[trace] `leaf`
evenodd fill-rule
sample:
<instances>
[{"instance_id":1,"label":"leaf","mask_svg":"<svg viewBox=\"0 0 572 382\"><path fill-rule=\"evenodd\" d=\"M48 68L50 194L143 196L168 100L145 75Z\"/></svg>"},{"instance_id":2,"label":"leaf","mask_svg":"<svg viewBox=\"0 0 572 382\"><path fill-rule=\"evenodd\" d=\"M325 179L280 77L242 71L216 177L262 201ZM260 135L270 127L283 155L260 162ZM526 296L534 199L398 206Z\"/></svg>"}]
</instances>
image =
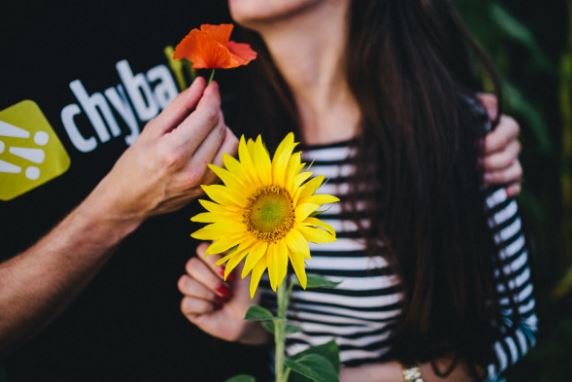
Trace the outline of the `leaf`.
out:
<instances>
[{"instance_id":1,"label":"leaf","mask_svg":"<svg viewBox=\"0 0 572 382\"><path fill-rule=\"evenodd\" d=\"M286 335L297 333L302 331L302 328L299 326L295 325L287 324L286 329Z\"/></svg>"},{"instance_id":2,"label":"leaf","mask_svg":"<svg viewBox=\"0 0 572 382\"><path fill-rule=\"evenodd\" d=\"M270 321L274 319L273 315L269 310L258 305L251 305L247 311L245 315L245 320L258 321Z\"/></svg>"},{"instance_id":3,"label":"leaf","mask_svg":"<svg viewBox=\"0 0 572 382\"><path fill-rule=\"evenodd\" d=\"M307 289L324 288L334 288L342 282L335 282L327 279L318 275L312 274L308 274L307 277ZM294 281L298 286L299 284L296 278Z\"/></svg>"},{"instance_id":4,"label":"leaf","mask_svg":"<svg viewBox=\"0 0 572 382\"><path fill-rule=\"evenodd\" d=\"M323 356L316 354L307 354L300 357L292 358L286 360L285 365L293 371L294 373L299 374L314 382L338 382L339 380L338 374L332 364Z\"/></svg>"},{"instance_id":5,"label":"leaf","mask_svg":"<svg viewBox=\"0 0 572 382\"><path fill-rule=\"evenodd\" d=\"M531 53L531 57L541 69L547 72L553 72L554 70L553 66L549 61L546 54L542 49L529 29L522 23L507 11L504 7L497 3L490 3L490 14L491 18L502 32L512 40L528 49Z\"/></svg>"},{"instance_id":6,"label":"leaf","mask_svg":"<svg viewBox=\"0 0 572 382\"><path fill-rule=\"evenodd\" d=\"M262 321L261 324L265 330L267 330L269 333L274 334L274 322L272 321Z\"/></svg>"},{"instance_id":7,"label":"leaf","mask_svg":"<svg viewBox=\"0 0 572 382\"><path fill-rule=\"evenodd\" d=\"M333 366L336 372L339 373L340 369L339 349L335 341L332 340L322 345L312 347L291 357L291 359L295 360L304 356L311 354L316 354L321 356L327 359ZM308 378L299 374L294 373L289 377L289 382L308 382L312 380Z\"/></svg>"},{"instance_id":8,"label":"leaf","mask_svg":"<svg viewBox=\"0 0 572 382\"><path fill-rule=\"evenodd\" d=\"M302 352L301 352L290 358L296 359L305 355L310 354L317 354L322 356L326 358L334 367L337 372L339 372L340 368L339 350L337 344L334 339L324 344L316 346L311 347Z\"/></svg>"},{"instance_id":9,"label":"leaf","mask_svg":"<svg viewBox=\"0 0 572 382\"><path fill-rule=\"evenodd\" d=\"M255 382L255 378L249 375L245 375L244 374L240 375L234 376L229 379L228 379L224 382Z\"/></svg>"}]
</instances>

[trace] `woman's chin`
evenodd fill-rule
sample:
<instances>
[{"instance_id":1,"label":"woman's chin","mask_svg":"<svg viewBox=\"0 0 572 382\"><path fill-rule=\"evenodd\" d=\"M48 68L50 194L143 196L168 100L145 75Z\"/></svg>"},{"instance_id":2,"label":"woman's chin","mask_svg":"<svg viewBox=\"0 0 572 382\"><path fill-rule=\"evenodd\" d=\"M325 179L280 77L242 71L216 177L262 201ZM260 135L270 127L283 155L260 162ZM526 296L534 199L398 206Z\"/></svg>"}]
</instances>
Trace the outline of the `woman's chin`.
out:
<instances>
[{"instance_id":1,"label":"woman's chin","mask_svg":"<svg viewBox=\"0 0 572 382\"><path fill-rule=\"evenodd\" d=\"M323 1L330 1L328 0L229 0L228 3L232 19L237 23L245 27L255 29L257 25L263 25L267 23L286 18L301 13L315 5Z\"/></svg>"}]
</instances>

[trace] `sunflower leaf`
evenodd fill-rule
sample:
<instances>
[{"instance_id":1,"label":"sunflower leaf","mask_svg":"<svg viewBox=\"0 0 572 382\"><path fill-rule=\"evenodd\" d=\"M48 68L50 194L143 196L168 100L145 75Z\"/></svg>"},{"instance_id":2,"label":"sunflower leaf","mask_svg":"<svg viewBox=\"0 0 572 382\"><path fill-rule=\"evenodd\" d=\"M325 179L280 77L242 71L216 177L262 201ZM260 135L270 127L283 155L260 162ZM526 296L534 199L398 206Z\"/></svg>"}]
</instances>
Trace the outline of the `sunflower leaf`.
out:
<instances>
[{"instance_id":1,"label":"sunflower leaf","mask_svg":"<svg viewBox=\"0 0 572 382\"><path fill-rule=\"evenodd\" d=\"M296 359L304 356L308 354L317 354L322 356L326 358L334 367L337 373L340 369L339 349L335 340L331 340L321 345L311 347L293 356L292 359ZM304 379L300 377L301 378L294 378L289 382L300 382Z\"/></svg>"},{"instance_id":2,"label":"sunflower leaf","mask_svg":"<svg viewBox=\"0 0 572 382\"><path fill-rule=\"evenodd\" d=\"M247 311L245 315L245 320L260 321L271 321L275 318L271 312L269 310L258 305L251 305Z\"/></svg>"},{"instance_id":3,"label":"sunflower leaf","mask_svg":"<svg viewBox=\"0 0 572 382\"><path fill-rule=\"evenodd\" d=\"M325 288L334 288L338 286L341 282L336 282L315 274L307 274L307 284L306 289ZM294 283L299 284L298 280L294 278Z\"/></svg>"},{"instance_id":4,"label":"sunflower leaf","mask_svg":"<svg viewBox=\"0 0 572 382\"><path fill-rule=\"evenodd\" d=\"M242 374L240 375L234 376L226 380L225 382L255 382L255 378L249 375Z\"/></svg>"},{"instance_id":5,"label":"sunflower leaf","mask_svg":"<svg viewBox=\"0 0 572 382\"><path fill-rule=\"evenodd\" d=\"M307 354L300 357L287 359L285 363L287 367L291 369L294 373L299 374L313 382L338 382L339 380L338 375L334 367L328 359L318 354Z\"/></svg>"},{"instance_id":6,"label":"sunflower leaf","mask_svg":"<svg viewBox=\"0 0 572 382\"><path fill-rule=\"evenodd\" d=\"M272 334L274 334L274 322L272 321L262 321L261 324L265 330Z\"/></svg>"},{"instance_id":7,"label":"sunflower leaf","mask_svg":"<svg viewBox=\"0 0 572 382\"><path fill-rule=\"evenodd\" d=\"M286 335L297 333L302 331L302 329L300 326L289 324L287 324L285 331L286 331Z\"/></svg>"}]
</instances>

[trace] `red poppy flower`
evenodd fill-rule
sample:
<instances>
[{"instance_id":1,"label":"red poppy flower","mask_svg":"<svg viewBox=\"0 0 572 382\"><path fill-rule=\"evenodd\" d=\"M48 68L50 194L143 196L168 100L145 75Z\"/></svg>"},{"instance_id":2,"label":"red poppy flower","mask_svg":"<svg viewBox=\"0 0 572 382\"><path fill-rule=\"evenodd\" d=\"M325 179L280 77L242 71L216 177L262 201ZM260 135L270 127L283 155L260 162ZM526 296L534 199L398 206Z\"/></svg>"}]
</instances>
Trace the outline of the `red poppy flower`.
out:
<instances>
[{"instance_id":1,"label":"red poppy flower","mask_svg":"<svg viewBox=\"0 0 572 382\"><path fill-rule=\"evenodd\" d=\"M239 66L246 65L257 57L257 53L251 48L249 44L230 41L230 36L234 26L231 24L214 25L202 24L199 29L193 28L176 47L173 57L177 59L185 58L191 62L194 69L225 69L234 68Z\"/></svg>"}]
</instances>

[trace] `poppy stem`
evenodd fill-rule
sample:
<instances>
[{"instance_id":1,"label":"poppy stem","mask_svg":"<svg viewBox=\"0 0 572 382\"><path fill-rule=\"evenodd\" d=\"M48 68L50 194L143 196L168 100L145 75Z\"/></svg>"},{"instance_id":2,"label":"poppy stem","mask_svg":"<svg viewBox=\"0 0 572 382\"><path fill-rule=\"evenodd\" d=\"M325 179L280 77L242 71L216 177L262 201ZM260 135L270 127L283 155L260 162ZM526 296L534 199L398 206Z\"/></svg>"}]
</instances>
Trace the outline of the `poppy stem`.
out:
<instances>
[{"instance_id":1,"label":"poppy stem","mask_svg":"<svg viewBox=\"0 0 572 382\"><path fill-rule=\"evenodd\" d=\"M211 83L214 77L214 76L216 69L212 68L208 79L207 86Z\"/></svg>"}]
</instances>

